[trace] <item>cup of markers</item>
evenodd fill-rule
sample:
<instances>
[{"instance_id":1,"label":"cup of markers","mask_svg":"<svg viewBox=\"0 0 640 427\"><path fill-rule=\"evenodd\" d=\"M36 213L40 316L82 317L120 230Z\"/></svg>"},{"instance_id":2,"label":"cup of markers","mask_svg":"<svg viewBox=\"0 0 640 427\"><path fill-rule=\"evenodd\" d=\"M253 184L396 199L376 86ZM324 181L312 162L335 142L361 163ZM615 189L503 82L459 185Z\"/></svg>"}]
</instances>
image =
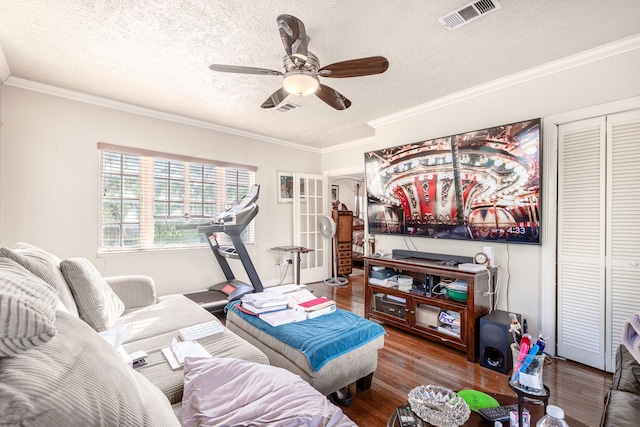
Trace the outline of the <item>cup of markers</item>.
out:
<instances>
[{"instance_id":1,"label":"cup of markers","mask_svg":"<svg viewBox=\"0 0 640 427\"><path fill-rule=\"evenodd\" d=\"M545 356L543 352L544 346L544 342L541 338L534 342L529 334L524 334L519 343L515 343L511 344L511 348L513 361L513 370L510 380L510 384L530 394L537 395L546 395L542 378Z\"/></svg>"}]
</instances>

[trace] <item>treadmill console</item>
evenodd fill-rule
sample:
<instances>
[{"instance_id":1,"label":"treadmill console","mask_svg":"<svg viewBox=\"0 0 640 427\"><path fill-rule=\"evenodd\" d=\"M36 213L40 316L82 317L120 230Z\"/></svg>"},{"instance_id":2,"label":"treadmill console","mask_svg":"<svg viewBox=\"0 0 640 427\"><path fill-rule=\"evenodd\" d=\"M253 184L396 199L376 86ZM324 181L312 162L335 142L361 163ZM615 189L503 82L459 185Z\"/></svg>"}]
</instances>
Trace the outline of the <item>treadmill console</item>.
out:
<instances>
[{"instance_id":1,"label":"treadmill console","mask_svg":"<svg viewBox=\"0 0 640 427\"><path fill-rule=\"evenodd\" d=\"M230 283L227 283L225 286L220 289L221 291L227 295L231 295L232 293L236 291L237 287Z\"/></svg>"},{"instance_id":2,"label":"treadmill console","mask_svg":"<svg viewBox=\"0 0 640 427\"><path fill-rule=\"evenodd\" d=\"M250 215L254 208L254 204L259 195L259 185L253 185L249 192L235 205L217 215L213 220L213 222L219 224L234 225L243 223L246 216Z\"/></svg>"}]
</instances>

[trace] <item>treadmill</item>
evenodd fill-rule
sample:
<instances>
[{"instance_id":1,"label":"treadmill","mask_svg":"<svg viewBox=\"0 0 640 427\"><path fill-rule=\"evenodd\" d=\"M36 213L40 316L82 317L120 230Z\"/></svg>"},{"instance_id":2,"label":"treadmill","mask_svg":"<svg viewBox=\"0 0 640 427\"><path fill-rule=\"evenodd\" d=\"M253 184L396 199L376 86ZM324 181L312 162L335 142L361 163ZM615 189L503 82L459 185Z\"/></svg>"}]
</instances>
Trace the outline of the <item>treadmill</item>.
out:
<instances>
[{"instance_id":1,"label":"treadmill","mask_svg":"<svg viewBox=\"0 0 640 427\"><path fill-rule=\"evenodd\" d=\"M211 286L206 291L185 294L184 295L212 313L221 312L229 302L241 298L244 294L263 291L263 286L240 235L258 213L259 208L256 202L259 195L259 185L253 185L249 192L235 205L217 215L213 219L199 223L190 223L177 226L181 229L194 228L199 232L206 236L210 247L227 280ZM252 284L248 284L236 279L226 259L239 259L243 266ZM226 233L231 239L233 246L220 246L216 238L216 233Z\"/></svg>"}]
</instances>

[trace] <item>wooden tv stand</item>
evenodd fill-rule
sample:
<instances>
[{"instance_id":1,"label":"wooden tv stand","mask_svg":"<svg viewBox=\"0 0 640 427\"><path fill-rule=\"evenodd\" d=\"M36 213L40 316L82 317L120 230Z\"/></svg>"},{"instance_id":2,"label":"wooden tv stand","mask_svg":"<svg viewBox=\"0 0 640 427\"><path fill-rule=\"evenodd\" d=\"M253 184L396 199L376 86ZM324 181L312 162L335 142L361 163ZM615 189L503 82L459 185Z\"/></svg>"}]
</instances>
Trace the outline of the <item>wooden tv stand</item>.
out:
<instances>
[{"instance_id":1,"label":"wooden tv stand","mask_svg":"<svg viewBox=\"0 0 640 427\"><path fill-rule=\"evenodd\" d=\"M492 298L487 293L495 289L496 268L491 268L476 272L464 272L456 266L448 266L440 262L416 258L396 259L388 257L364 257L365 281L365 317L391 324L426 338L441 342L449 346L466 352L468 361L475 362L477 353L477 334L480 317L489 312ZM428 286L430 281L435 285L443 281L464 280L468 285L467 301L459 301L444 295L417 293L415 288L410 291L400 291L397 285L392 286L370 283L372 267L383 267L395 270L395 274L413 277L414 287L421 284ZM455 317L459 316L459 334L454 330L447 329L438 319L441 311L449 313Z\"/></svg>"}]
</instances>

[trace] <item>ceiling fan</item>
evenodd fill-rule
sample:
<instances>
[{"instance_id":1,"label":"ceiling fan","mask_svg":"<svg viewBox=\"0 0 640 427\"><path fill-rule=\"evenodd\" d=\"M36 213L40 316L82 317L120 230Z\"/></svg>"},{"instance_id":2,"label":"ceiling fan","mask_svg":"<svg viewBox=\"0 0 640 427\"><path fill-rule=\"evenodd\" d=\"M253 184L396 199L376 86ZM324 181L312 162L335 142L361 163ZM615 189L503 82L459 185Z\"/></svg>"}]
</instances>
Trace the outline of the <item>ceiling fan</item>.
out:
<instances>
[{"instance_id":1,"label":"ceiling fan","mask_svg":"<svg viewBox=\"0 0 640 427\"><path fill-rule=\"evenodd\" d=\"M318 77L340 78L365 76L383 73L388 69L389 64L387 59L381 56L376 56L339 62L321 67L318 58L308 50L309 39L306 34L303 22L291 15L284 14L277 17L277 23L286 54L283 59L282 71L260 68L218 64L209 65L211 70L219 72L283 76L282 87L273 93L260 107L265 108L273 108L282 102L290 94L301 96L313 94L332 107L338 110L345 110L351 105L351 101L335 90L321 83Z\"/></svg>"}]
</instances>

